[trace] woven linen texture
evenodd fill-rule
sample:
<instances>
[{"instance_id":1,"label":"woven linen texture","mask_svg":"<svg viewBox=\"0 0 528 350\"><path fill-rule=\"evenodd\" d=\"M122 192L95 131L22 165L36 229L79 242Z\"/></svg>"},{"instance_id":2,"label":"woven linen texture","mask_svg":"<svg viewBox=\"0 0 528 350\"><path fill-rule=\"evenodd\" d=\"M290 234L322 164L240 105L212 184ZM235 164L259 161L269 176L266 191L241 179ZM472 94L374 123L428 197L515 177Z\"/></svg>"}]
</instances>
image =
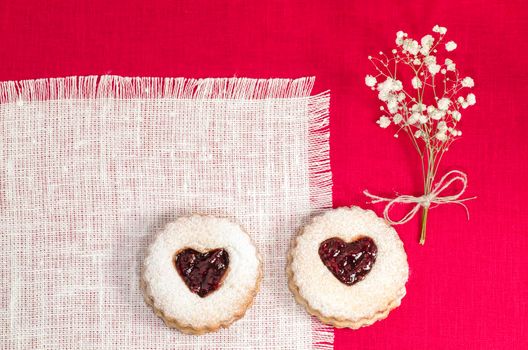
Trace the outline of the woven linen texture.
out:
<instances>
[{"instance_id":1,"label":"woven linen texture","mask_svg":"<svg viewBox=\"0 0 528 350\"><path fill-rule=\"evenodd\" d=\"M94 76L1 83L0 88L0 215L1 225L0 248L0 349L205 349L228 348L268 349L273 348L303 349L332 347L333 332L308 316L288 292L285 270L287 252L291 239L300 226L314 211L331 206L331 176L328 157L328 93L310 96L314 78L257 80L237 78L201 80ZM228 329L198 337L183 334L167 328L144 302L139 286L140 269L148 246L157 232L176 217L193 213L227 216L238 221L253 238L263 257L264 277L260 292L246 316Z\"/></svg>"}]
</instances>

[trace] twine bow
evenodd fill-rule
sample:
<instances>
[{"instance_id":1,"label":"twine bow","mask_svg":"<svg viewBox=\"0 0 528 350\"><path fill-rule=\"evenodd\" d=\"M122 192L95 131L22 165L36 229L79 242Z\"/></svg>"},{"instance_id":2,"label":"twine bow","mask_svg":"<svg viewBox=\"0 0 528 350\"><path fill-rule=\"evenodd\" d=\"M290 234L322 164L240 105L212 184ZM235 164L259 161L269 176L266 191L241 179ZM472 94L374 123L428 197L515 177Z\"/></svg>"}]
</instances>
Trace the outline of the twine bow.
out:
<instances>
[{"instance_id":1,"label":"twine bow","mask_svg":"<svg viewBox=\"0 0 528 350\"><path fill-rule=\"evenodd\" d=\"M453 170L444 175L436 184L432 191L419 197L408 195L402 195L395 198L387 198L374 195L365 190L363 193L372 199L372 203L388 202L383 212L384 218L392 225L404 224L411 220L414 217L421 207L428 208L433 204L439 205L452 203L462 205L466 211L467 216L469 221L469 211L467 207L463 202L477 198L474 197L459 199L464 193L467 187L467 175L461 171ZM390 218L389 213L392 206L399 203L400 204L405 204L414 203L414 206L402 219L395 221ZM459 192L453 195L445 196L441 196L441 193L452 185L455 181L459 181L462 183L462 187Z\"/></svg>"}]
</instances>

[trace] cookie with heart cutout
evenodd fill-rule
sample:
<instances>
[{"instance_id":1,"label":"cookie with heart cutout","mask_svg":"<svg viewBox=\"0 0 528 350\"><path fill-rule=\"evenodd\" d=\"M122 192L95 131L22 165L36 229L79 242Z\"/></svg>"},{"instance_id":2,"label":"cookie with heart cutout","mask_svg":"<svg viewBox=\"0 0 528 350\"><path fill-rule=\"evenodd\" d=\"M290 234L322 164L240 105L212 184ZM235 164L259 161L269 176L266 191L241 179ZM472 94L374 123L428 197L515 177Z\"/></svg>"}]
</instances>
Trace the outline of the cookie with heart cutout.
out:
<instances>
[{"instance_id":1,"label":"cookie with heart cutout","mask_svg":"<svg viewBox=\"0 0 528 350\"><path fill-rule=\"evenodd\" d=\"M179 218L165 227L150 246L144 262L141 277L141 287L146 302L168 326L189 334L202 334L230 326L235 321L243 317L258 291L262 275L261 261L259 253L250 238L239 225L227 219L208 216L194 215Z\"/></svg>"},{"instance_id":2,"label":"cookie with heart cutout","mask_svg":"<svg viewBox=\"0 0 528 350\"><path fill-rule=\"evenodd\" d=\"M395 230L373 212L356 207L341 207L327 212L312 219L295 238L289 253L287 269L289 287L298 303L305 307L309 313L319 318L322 322L336 327L357 329L387 317L390 311L399 306L406 292L405 285L408 279L409 271L406 254L402 243Z\"/></svg>"}]
</instances>

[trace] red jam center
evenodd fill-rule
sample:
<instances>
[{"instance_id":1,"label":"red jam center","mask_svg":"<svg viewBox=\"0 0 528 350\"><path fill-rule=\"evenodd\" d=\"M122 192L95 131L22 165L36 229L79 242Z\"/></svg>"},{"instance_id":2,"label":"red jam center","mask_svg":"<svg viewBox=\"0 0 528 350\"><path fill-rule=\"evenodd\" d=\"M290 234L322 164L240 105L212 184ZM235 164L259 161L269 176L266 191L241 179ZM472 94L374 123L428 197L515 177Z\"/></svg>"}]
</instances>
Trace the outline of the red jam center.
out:
<instances>
[{"instance_id":1,"label":"red jam center","mask_svg":"<svg viewBox=\"0 0 528 350\"><path fill-rule=\"evenodd\" d=\"M174 258L174 262L176 269L192 293L193 292L203 298L220 287L222 281L229 264L229 256L226 250L222 249L216 249L203 253L201 253L193 249L188 248L178 252Z\"/></svg>"},{"instance_id":2,"label":"red jam center","mask_svg":"<svg viewBox=\"0 0 528 350\"><path fill-rule=\"evenodd\" d=\"M364 279L371 269L375 262L377 254L377 247L373 240L369 237L364 237L349 243L344 242L341 238L334 237L321 242L319 249L319 256L324 264L340 282L350 286Z\"/></svg>"}]
</instances>

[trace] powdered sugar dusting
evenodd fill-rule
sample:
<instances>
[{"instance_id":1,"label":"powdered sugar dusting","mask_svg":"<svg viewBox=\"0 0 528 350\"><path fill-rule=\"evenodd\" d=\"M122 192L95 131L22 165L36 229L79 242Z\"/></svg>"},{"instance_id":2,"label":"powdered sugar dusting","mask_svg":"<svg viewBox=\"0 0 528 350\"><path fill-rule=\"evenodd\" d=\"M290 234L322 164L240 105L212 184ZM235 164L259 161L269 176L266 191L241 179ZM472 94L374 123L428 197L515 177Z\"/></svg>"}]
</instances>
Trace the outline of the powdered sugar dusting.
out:
<instances>
[{"instance_id":1,"label":"powdered sugar dusting","mask_svg":"<svg viewBox=\"0 0 528 350\"><path fill-rule=\"evenodd\" d=\"M147 285L148 294L153 298L156 308L163 310L164 314L181 322L197 328L216 324L228 320L246 304L248 296L255 288L259 274L259 262L257 250L246 233L236 224L226 219L195 215L190 217L183 217L168 225L158 236L149 249L148 255L145 260L143 278ZM219 248L227 250L230 261L229 267L221 287L203 299L190 291L174 267L173 261L175 253L186 248L190 248L203 252Z\"/></svg>"},{"instance_id":2,"label":"powdered sugar dusting","mask_svg":"<svg viewBox=\"0 0 528 350\"><path fill-rule=\"evenodd\" d=\"M386 309L389 303L402 297L402 293L408 278L408 268L407 259L402 243L395 230L374 214L374 212L354 207L335 209L313 219L311 223L305 227L304 232L297 238L292 257L291 269L299 292L311 307L327 317L354 321L371 316ZM320 259L318 252L320 243L329 238L336 237L340 238L347 242L352 241L362 236L367 236L373 238L378 248L378 253L376 261L364 280L350 286L343 284L330 272Z\"/></svg>"}]
</instances>

